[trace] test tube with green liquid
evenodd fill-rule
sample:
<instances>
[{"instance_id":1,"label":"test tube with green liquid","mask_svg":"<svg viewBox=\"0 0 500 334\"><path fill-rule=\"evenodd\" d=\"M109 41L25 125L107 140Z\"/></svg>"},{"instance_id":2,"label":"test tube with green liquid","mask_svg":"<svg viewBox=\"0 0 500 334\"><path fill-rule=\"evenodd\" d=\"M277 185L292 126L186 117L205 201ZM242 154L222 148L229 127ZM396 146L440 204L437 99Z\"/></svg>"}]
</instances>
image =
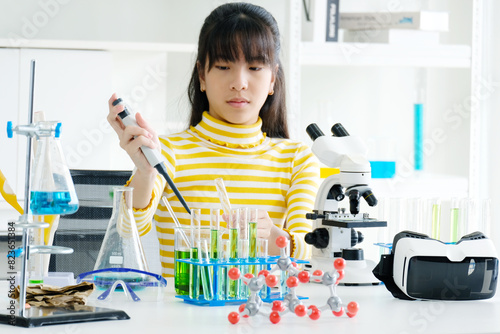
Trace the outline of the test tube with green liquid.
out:
<instances>
[{"instance_id":1,"label":"test tube with green liquid","mask_svg":"<svg viewBox=\"0 0 500 334\"><path fill-rule=\"evenodd\" d=\"M189 283L189 296L191 299L198 300L200 296L200 282L199 278L200 274L200 266L195 264L199 262L198 247L200 245L201 235L200 225L201 223L201 209L191 209L191 246L192 244L191 253L190 276Z\"/></svg>"},{"instance_id":2,"label":"test tube with green liquid","mask_svg":"<svg viewBox=\"0 0 500 334\"><path fill-rule=\"evenodd\" d=\"M238 262L238 251L239 229L239 209L232 209L228 218L229 222L229 241L230 247L229 262L231 263ZM238 298L239 292L239 283L233 280L229 280L229 288L228 299L233 299ZM229 268L230 269L238 266L234 265Z\"/></svg>"},{"instance_id":3,"label":"test tube with green liquid","mask_svg":"<svg viewBox=\"0 0 500 334\"><path fill-rule=\"evenodd\" d=\"M220 228L220 208L211 209L210 214L210 262L214 263L219 262L220 255L219 251L220 243L220 232L219 234ZM216 291L220 291L220 284L223 276L220 276L218 272L214 276L214 268L212 265L209 269L211 277L213 277L215 281L214 284L216 284L219 289Z\"/></svg>"},{"instance_id":4,"label":"test tube with green liquid","mask_svg":"<svg viewBox=\"0 0 500 334\"><path fill-rule=\"evenodd\" d=\"M219 237L220 225L220 209L216 208L218 209L213 209L211 210L210 231L210 256L211 260L216 260L218 259L219 241L220 235Z\"/></svg>"},{"instance_id":5,"label":"test tube with green liquid","mask_svg":"<svg viewBox=\"0 0 500 334\"><path fill-rule=\"evenodd\" d=\"M248 214L248 220L249 242L249 261L255 262L257 257L257 235L258 209L249 209ZM257 274L257 267L252 265L248 267L250 271L255 277Z\"/></svg>"},{"instance_id":6,"label":"test tube with green liquid","mask_svg":"<svg viewBox=\"0 0 500 334\"><path fill-rule=\"evenodd\" d=\"M457 198L452 198L451 202L450 211L450 242L457 242L460 238L462 233L464 218L464 208L463 201Z\"/></svg>"},{"instance_id":7,"label":"test tube with green liquid","mask_svg":"<svg viewBox=\"0 0 500 334\"><path fill-rule=\"evenodd\" d=\"M435 200L433 200L432 206L431 211L432 209L432 233L431 237L438 240L440 239L440 229L441 209L441 204L439 199Z\"/></svg>"}]
</instances>

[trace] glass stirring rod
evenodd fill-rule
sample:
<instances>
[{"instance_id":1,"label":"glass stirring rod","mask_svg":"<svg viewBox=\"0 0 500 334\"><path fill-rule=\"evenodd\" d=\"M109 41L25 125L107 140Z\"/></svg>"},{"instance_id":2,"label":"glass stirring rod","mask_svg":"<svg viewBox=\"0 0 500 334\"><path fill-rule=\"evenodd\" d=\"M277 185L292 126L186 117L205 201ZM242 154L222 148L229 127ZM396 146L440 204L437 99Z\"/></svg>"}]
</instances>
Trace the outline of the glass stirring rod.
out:
<instances>
[{"instance_id":1,"label":"glass stirring rod","mask_svg":"<svg viewBox=\"0 0 500 334\"><path fill-rule=\"evenodd\" d=\"M149 163L164 177L171 188L183 206L189 214L192 214L189 207L182 196L170 177L169 176L165 165L164 158L159 151L150 148L146 146L142 146L141 149ZM123 124L127 126L129 125L138 126L134 116L127 108L120 97L111 103L113 106L120 105L124 105L124 110L118 114Z\"/></svg>"}]
</instances>

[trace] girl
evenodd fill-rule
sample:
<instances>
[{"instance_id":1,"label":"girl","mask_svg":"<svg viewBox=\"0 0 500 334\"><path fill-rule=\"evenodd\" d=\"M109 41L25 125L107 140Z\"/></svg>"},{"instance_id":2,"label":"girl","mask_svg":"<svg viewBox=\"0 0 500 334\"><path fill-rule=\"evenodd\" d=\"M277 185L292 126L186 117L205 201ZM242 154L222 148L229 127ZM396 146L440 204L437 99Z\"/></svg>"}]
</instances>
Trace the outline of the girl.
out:
<instances>
[{"instance_id":1,"label":"girl","mask_svg":"<svg viewBox=\"0 0 500 334\"><path fill-rule=\"evenodd\" d=\"M311 231L311 223L304 215L313 209L319 173L318 162L308 147L300 142L289 140L286 117L284 72L279 59L280 39L277 23L270 13L260 7L245 3L228 3L216 8L206 19L199 35L197 60L193 70L188 92L191 105L190 128L181 133L158 137L150 125L138 113L136 117L139 127L124 126L116 116L124 108L119 105L113 107L112 103L117 97L114 93L109 102L110 110L108 120L120 137L120 145L131 157L136 167L134 175L128 185L134 187L135 217L141 236L149 232L154 218L159 241L163 276L173 275L174 261L173 221L160 200L163 195L168 198L181 224L190 225L189 216L163 178L146 160L140 149L142 145L160 149L165 158L169 174L190 207L202 209L202 225L209 225L210 209L221 207L214 180L223 177L232 207L251 207L259 209L258 237L268 239L270 254L280 254L274 240L281 234L291 241L291 255L296 258L308 258L310 250L304 241L304 234Z\"/></svg>"}]
</instances>

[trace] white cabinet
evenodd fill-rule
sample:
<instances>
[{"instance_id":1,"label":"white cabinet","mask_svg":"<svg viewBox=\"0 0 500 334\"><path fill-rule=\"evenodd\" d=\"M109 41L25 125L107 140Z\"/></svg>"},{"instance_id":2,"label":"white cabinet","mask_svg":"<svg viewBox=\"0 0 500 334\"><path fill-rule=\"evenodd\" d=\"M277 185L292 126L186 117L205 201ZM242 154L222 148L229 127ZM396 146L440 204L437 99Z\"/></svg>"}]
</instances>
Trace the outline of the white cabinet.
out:
<instances>
[{"instance_id":1,"label":"white cabinet","mask_svg":"<svg viewBox=\"0 0 500 334\"><path fill-rule=\"evenodd\" d=\"M19 102L18 98L19 92L19 49L0 49L0 156L1 158L0 169L7 179L11 187L18 193L21 188L18 188L19 173L18 168L18 156L20 142L19 138L8 139L7 135L6 128L7 121L13 121L13 123L18 123L18 118Z\"/></svg>"}]
</instances>

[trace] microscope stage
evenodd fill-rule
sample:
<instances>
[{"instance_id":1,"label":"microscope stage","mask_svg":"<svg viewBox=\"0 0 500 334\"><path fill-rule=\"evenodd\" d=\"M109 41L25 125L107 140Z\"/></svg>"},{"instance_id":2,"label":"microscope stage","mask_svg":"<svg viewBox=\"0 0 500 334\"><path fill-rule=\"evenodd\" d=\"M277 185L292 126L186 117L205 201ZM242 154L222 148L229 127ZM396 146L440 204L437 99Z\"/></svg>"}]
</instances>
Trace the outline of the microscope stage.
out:
<instances>
[{"instance_id":1,"label":"microscope stage","mask_svg":"<svg viewBox=\"0 0 500 334\"><path fill-rule=\"evenodd\" d=\"M339 227L344 228L353 228L376 227L387 227L387 221L380 221L372 218L356 220L354 219L322 219L322 225Z\"/></svg>"}]
</instances>

